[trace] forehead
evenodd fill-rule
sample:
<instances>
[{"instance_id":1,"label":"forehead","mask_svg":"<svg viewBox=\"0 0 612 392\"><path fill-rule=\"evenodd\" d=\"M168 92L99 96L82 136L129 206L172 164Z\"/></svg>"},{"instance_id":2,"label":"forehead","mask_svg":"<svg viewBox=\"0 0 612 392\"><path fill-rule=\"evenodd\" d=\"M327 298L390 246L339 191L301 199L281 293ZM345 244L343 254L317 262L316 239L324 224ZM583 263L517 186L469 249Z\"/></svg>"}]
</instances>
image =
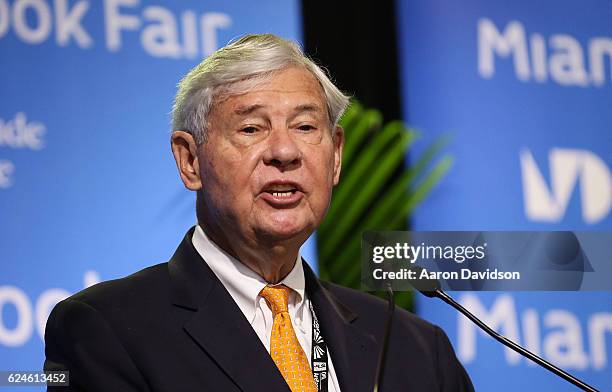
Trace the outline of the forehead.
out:
<instances>
[{"instance_id":1,"label":"forehead","mask_svg":"<svg viewBox=\"0 0 612 392\"><path fill-rule=\"evenodd\" d=\"M218 102L217 109L221 109L226 114L241 114L240 108L255 106L277 110L291 110L304 105L313 106L317 111L327 112L325 96L322 87L312 73L305 69L296 67L291 67L274 73L262 80L248 80L231 85L226 97Z\"/></svg>"}]
</instances>

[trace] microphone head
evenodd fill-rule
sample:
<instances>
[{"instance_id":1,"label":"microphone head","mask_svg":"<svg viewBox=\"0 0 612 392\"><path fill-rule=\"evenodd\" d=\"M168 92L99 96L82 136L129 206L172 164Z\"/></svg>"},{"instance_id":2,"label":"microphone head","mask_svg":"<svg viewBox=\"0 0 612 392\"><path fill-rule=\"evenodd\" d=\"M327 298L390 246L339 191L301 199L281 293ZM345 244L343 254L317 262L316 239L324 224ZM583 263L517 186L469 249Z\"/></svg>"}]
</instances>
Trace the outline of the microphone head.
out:
<instances>
[{"instance_id":1,"label":"microphone head","mask_svg":"<svg viewBox=\"0 0 612 392\"><path fill-rule=\"evenodd\" d=\"M417 290L422 294L430 298L438 297L438 294L441 289L441 284L437 279L426 277L428 278L422 278L410 280L410 284ZM408 269L415 271L416 275L420 277L423 268L417 265L411 265Z\"/></svg>"}]
</instances>

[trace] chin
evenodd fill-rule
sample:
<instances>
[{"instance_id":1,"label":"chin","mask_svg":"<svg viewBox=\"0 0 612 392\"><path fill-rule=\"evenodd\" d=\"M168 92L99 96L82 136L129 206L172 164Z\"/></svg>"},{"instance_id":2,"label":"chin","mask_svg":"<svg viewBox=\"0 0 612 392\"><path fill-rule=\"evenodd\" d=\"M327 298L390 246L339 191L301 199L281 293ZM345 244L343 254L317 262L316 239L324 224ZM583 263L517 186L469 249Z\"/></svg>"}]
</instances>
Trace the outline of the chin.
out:
<instances>
[{"instance_id":1,"label":"chin","mask_svg":"<svg viewBox=\"0 0 612 392\"><path fill-rule=\"evenodd\" d=\"M305 241L314 230L314 223L300 219L288 217L284 219L271 219L259 227L258 232L269 238L283 240L302 237Z\"/></svg>"}]
</instances>

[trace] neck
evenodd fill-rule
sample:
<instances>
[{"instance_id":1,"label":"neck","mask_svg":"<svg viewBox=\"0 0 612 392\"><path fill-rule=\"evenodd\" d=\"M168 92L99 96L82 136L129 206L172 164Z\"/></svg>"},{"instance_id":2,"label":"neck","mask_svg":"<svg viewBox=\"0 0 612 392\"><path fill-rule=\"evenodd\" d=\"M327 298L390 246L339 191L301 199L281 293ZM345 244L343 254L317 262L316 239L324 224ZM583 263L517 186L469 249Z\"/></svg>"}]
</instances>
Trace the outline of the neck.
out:
<instances>
[{"instance_id":1,"label":"neck","mask_svg":"<svg viewBox=\"0 0 612 392\"><path fill-rule=\"evenodd\" d=\"M277 241L273 243L268 242L262 246L261 241L248 240L234 235L230 236L219 227L199 220L199 225L210 239L223 250L263 278L268 283L275 284L283 280L293 268L298 256L300 246L291 241Z\"/></svg>"}]
</instances>

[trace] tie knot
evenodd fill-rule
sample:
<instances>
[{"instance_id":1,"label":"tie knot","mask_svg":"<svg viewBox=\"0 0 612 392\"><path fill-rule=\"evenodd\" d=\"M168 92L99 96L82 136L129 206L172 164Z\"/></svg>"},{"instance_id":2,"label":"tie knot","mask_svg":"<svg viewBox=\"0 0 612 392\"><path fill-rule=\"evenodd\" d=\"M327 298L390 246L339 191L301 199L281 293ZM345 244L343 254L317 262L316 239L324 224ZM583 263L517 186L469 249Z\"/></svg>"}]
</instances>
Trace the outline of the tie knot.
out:
<instances>
[{"instance_id":1,"label":"tie knot","mask_svg":"<svg viewBox=\"0 0 612 392\"><path fill-rule=\"evenodd\" d=\"M267 285L261 290L260 295L265 299L273 314L274 315L284 312L288 312L288 302L289 296L291 289L285 285L271 286Z\"/></svg>"}]
</instances>

